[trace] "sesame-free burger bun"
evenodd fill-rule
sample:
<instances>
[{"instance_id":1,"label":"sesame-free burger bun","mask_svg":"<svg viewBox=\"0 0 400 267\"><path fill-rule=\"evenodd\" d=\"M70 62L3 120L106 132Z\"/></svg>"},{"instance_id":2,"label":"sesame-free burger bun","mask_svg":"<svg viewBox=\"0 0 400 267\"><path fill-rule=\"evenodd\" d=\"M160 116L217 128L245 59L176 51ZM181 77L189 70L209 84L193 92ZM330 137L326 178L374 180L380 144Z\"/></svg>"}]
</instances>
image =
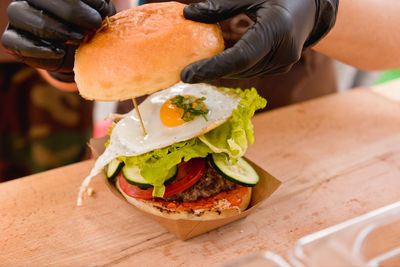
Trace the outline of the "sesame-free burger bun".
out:
<instances>
[{"instance_id":1,"label":"sesame-free burger bun","mask_svg":"<svg viewBox=\"0 0 400 267\"><path fill-rule=\"evenodd\" d=\"M109 18L109 24L100 29L87 41L83 42L77 50L75 57L75 79L81 96L87 99L102 101L115 101L129 99L148 94L167 88L180 81L180 73L185 67L194 62L214 55L224 50L224 43L219 25L200 23L185 19L183 15L184 4L173 2L164 2L144 5L123 11Z\"/></svg>"}]
</instances>

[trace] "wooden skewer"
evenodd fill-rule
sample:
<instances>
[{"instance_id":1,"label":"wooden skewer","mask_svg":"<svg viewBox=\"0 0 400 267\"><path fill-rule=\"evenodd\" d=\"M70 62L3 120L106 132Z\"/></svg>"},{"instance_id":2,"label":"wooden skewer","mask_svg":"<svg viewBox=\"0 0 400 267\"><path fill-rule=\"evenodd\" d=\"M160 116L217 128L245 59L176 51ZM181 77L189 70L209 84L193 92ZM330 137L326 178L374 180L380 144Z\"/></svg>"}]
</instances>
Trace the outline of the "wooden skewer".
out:
<instances>
[{"instance_id":1,"label":"wooden skewer","mask_svg":"<svg viewBox=\"0 0 400 267\"><path fill-rule=\"evenodd\" d=\"M105 22L107 26L107 29L110 25L110 20L108 16L105 17Z\"/></svg>"},{"instance_id":2,"label":"wooden skewer","mask_svg":"<svg viewBox=\"0 0 400 267\"><path fill-rule=\"evenodd\" d=\"M103 21L102 20L102 25L97 29L95 33L93 33L93 32L86 35L83 40L83 43L86 43L90 41L96 32L97 35L97 33L107 29L110 25L110 21L111 22L108 16L107 15Z\"/></svg>"},{"instance_id":3,"label":"wooden skewer","mask_svg":"<svg viewBox=\"0 0 400 267\"><path fill-rule=\"evenodd\" d=\"M135 98L132 99L132 100L137 114L140 121L141 126L143 133L144 137L145 135L146 137L147 133L145 129L141 115L139 111L137 103Z\"/></svg>"}]
</instances>

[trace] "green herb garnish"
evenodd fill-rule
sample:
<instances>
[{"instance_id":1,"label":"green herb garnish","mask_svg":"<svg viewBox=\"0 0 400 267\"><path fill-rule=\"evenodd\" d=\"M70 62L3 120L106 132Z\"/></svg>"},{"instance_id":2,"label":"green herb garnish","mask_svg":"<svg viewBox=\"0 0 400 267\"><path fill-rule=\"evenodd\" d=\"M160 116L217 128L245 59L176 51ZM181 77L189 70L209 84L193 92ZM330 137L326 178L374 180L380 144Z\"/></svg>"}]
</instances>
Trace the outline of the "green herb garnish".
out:
<instances>
[{"instance_id":1,"label":"green herb garnish","mask_svg":"<svg viewBox=\"0 0 400 267\"><path fill-rule=\"evenodd\" d=\"M171 99L171 103L177 107L183 110L184 112L181 118L186 122L193 120L198 116L203 116L203 118L207 121L206 115L209 111L206 107L203 101L207 98L203 97L199 98L196 98L192 96L187 96L177 95Z\"/></svg>"}]
</instances>

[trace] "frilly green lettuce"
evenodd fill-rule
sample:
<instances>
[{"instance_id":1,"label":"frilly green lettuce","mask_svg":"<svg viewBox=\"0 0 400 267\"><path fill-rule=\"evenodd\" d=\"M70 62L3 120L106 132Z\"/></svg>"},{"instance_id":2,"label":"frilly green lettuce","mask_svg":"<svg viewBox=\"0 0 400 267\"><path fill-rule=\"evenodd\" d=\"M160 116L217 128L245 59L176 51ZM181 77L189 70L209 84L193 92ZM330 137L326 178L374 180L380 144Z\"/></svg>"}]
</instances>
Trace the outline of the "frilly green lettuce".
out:
<instances>
[{"instance_id":1,"label":"frilly green lettuce","mask_svg":"<svg viewBox=\"0 0 400 267\"><path fill-rule=\"evenodd\" d=\"M201 157L203 158L213 151L208 146L201 142L198 138L195 138L190 140L177 143L165 148L157 149L139 156L127 157L120 157L117 159L124 161L127 166L138 165L141 169L141 174L145 180L154 186L153 196L161 197L164 195L165 189L164 183L169 169L180 163L182 160L188 161L192 158Z\"/></svg>"},{"instance_id":2,"label":"frilly green lettuce","mask_svg":"<svg viewBox=\"0 0 400 267\"><path fill-rule=\"evenodd\" d=\"M236 109L233 110L231 119L230 120L209 132L199 137L202 142L206 144L212 149L214 153L220 153L224 152L234 159L242 157L246 151L248 146L247 139L251 144L254 143L253 126L250 119L253 117L256 110L266 107L266 100L260 96L259 96L255 88L248 90L221 88L223 90L229 91L239 95L242 99L239 103Z\"/></svg>"},{"instance_id":3,"label":"frilly green lettuce","mask_svg":"<svg viewBox=\"0 0 400 267\"><path fill-rule=\"evenodd\" d=\"M232 117L226 122L209 132L203 135L190 140L176 143L168 147L157 149L147 153L138 156L126 157L119 157L119 160L124 161L126 165L138 165L141 169L141 174L150 184L154 186L153 196L158 197L163 197L165 190L164 183L169 169L178 164L183 160L188 162L191 158L204 157L211 153L227 153L233 160L243 156L248 146L247 139L251 144L254 143L253 126L251 122L251 118L257 109L265 108L266 104L266 100L260 96L254 88L245 90L224 88L218 88L238 95L242 98L237 107L232 113Z\"/></svg>"}]
</instances>

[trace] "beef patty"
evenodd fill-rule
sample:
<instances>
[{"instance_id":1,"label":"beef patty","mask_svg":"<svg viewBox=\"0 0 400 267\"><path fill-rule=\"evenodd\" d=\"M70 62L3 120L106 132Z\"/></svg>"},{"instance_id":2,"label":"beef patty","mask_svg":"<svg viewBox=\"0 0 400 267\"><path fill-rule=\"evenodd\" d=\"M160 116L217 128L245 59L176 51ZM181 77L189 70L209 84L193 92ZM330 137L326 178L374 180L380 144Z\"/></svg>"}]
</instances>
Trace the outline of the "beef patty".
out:
<instances>
[{"instance_id":1,"label":"beef patty","mask_svg":"<svg viewBox=\"0 0 400 267\"><path fill-rule=\"evenodd\" d=\"M170 201L181 201L183 202L194 201L201 197L209 197L214 195L222 191L228 191L234 189L236 186L236 184L226 179L219 174L211 165L207 158L206 165L206 169L202 177L194 185L183 191L177 194L165 198L165 200Z\"/></svg>"}]
</instances>

